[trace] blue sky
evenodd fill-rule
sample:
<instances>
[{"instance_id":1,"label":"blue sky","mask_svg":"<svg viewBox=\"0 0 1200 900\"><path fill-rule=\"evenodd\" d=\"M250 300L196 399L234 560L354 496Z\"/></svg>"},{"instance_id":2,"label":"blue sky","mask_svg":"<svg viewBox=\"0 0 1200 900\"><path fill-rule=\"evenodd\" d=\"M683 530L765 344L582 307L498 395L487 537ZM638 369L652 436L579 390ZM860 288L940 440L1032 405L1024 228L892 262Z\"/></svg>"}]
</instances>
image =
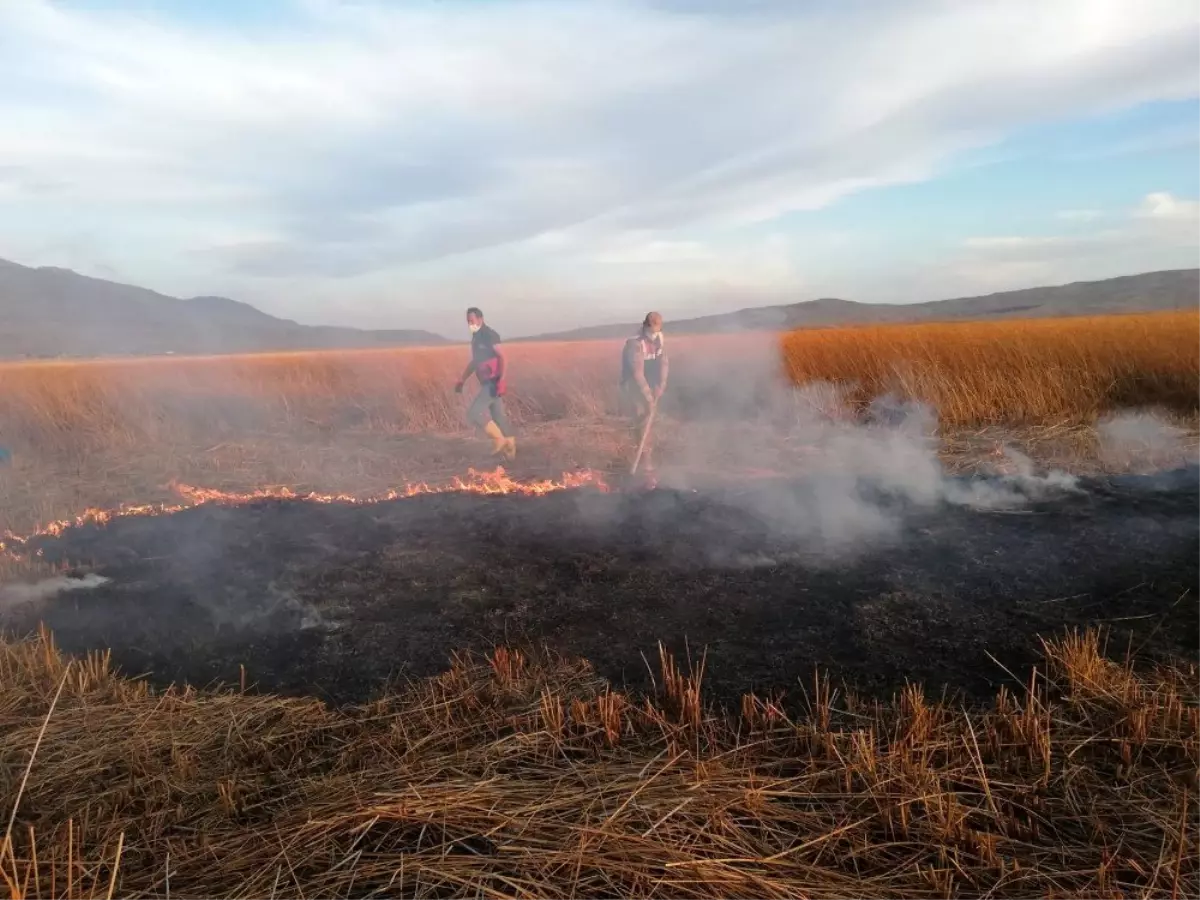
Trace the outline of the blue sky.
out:
<instances>
[{"instance_id":1,"label":"blue sky","mask_svg":"<svg viewBox=\"0 0 1200 900\"><path fill-rule=\"evenodd\" d=\"M826 295L881 302L908 302L1200 264L1200 15L1193 0L928 0L795 3L790 0L443 0L434 3L367 0L4 0L0 13L0 257L31 265L58 265L183 296L221 292L302 322L460 331L462 307L477 303L509 335L639 317L652 306L671 318Z\"/></svg>"}]
</instances>

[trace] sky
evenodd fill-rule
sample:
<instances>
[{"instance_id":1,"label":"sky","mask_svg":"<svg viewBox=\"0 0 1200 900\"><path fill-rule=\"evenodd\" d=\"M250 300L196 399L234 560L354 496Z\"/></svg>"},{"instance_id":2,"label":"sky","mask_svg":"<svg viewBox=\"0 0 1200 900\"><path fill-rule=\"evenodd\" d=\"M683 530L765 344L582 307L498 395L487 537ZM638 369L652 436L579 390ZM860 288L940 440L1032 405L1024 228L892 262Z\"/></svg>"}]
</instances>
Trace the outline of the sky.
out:
<instances>
[{"instance_id":1,"label":"sky","mask_svg":"<svg viewBox=\"0 0 1200 900\"><path fill-rule=\"evenodd\" d=\"M1190 0L481 0L0 0L0 258L32 266L59 266L180 296L221 293L304 323L460 332L465 306L479 305L502 335L639 319L651 307L671 319L826 296L898 304L1200 264L1200 6Z\"/></svg>"}]
</instances>

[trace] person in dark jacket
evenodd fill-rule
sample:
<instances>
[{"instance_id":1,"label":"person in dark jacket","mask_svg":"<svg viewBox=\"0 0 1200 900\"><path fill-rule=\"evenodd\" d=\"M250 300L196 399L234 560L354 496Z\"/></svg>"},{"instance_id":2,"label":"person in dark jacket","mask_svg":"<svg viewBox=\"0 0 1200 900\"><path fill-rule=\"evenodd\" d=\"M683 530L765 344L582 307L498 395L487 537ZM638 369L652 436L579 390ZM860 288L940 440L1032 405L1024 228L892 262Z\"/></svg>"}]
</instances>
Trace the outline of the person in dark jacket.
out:
<instances>
[{"instance_id":1,"label":"person in dark jacket","mask_svg":"<svg viewBox=\"0 0 1200 900\"><path fill-rule=\"evenodd\" d=\"M501 347L501 339L497 332L486 324L480 308L472 307L467 310L466 319L471 335L471 359L455 386L456 393L462 393L466 381L473 373L479 382L480 388L467 412L468 421L477 428L482 429L493 441L493 455L501 455L510 460L516 457L516 442L505 413L503 401L506 391L507 360Z\"/></svg>"},{"instance_id":2,"label":"person in dark jacket","mask_svg":"<svg viewBox=\"0 0 1200 900\"><path fill-rule=\"evenodd\" d=\"M661 313L651 312L646 315L639 333L625 342L622 355L621 390L623 412L630 421L636 447L640 442L647 419L663 394L667 385L669 368L662 331L663 321ZM642 457L646 472L653 471L652 444L648 441Z\"/></svg>"}]
</instances>

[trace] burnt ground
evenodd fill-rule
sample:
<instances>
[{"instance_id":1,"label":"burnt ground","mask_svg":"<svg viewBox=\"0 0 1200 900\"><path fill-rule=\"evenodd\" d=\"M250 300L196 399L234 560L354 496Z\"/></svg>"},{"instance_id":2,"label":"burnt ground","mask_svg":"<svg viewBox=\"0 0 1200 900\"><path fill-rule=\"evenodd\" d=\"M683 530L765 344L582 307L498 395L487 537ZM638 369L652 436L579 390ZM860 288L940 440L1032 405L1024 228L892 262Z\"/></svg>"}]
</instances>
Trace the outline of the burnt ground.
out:
<instances>
[{"instance_id":1,"label":"burnt ground","mask_svg":"<svg viewBox=\"0 0 1200 900\"><path fill-rule=\"evenodd\" d=\"M101 587L1 611L5 631L22 633L45 621L68 652L108 647L125 673L148 673L154 682L237 682L241 663L258 688L350 702L376 695L393 678L441 672L453 650L508 643L584 656L618 685L648 687L658 639L697 658L706 648L709 695L733 701L744 689L798 691L817 665L871 693L886 693L910 679L986 696L1008 677L999 662L1024 678L1039 655L1038 637L1100 622L1111 628L1110 652L1193 659L1197 656L1200 480L1194 468L1163 476L1081 480L1078 491L1051 491L1006 511L986 511L945 503L917 505L897 496L837 492L812 481L759 483L751 489L601 494L586 489L537 497L441 494L363 506L276 501L240 506L206 505L165 517L132 517L76 529L37 544L47 559L77 563L112 580Z\"/></svg>"}]
</instances>

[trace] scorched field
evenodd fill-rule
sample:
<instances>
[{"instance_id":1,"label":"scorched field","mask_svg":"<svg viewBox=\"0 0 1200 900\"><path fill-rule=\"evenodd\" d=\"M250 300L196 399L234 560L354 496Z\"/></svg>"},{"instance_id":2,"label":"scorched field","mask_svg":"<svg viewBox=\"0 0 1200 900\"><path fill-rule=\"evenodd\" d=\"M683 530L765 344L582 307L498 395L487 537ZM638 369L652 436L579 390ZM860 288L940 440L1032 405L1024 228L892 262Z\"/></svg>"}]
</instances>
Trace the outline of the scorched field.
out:
<instances>
[{"instance_id":1,"label":"scorched field","mask_svg":"<svg viewBox=\"0 0 1200 900\"><path fill-rule=\"evenodd\" d=\"M0 478L0 755L8 824L0 854L1 881L12 896L979 896L1194 896L1200 888L1195 818L1200 739L1197 687L1200 476L1197 467L1198 316L1169 315L842 329L670 339L672 379L653 435L658 486L628 480L631 431L615 414L619 343L511 345L511 409L519 427L517 460L500 470L461 422L464 400L451 391L464 348L232 357L11 364L0 367L0 442L13 453Z\"/></svg>"}]
</instances>

